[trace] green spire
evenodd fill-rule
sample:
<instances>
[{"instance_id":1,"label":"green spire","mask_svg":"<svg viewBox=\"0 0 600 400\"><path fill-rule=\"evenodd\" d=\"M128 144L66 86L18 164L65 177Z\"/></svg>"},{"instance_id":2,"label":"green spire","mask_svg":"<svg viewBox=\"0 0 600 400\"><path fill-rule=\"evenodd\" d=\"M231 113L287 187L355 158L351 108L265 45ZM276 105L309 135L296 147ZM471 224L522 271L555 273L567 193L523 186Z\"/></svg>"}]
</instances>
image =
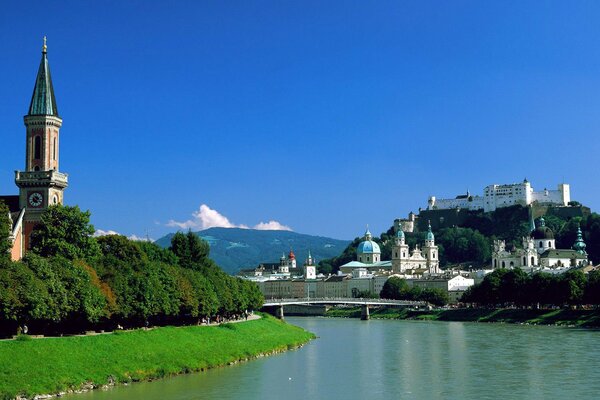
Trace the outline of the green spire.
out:
<instances>
[{"instance_id":1,"label":"green spire","mask_svg":"<svg viewBox=\"0 0 600 400\"><path fill-rule=\"evenodd\" d=\"M586 254L586 245L582 237L582 232L579 225L577 233L577 239L574 245L573 244L573 249L577 251L578 253L582 254Z\"/></svg>"},{"instance_id":2,"label":"green spire","mask_svg":"<svg viewBox=\"0 0 600 400\"><path fill-rule=\"evenodd\" d=\"M434 234L433 234L431 226L430 221L428 221L428 225L427 240L429 241L433 241L434 239Z\"/></svg>"},{"instance_id":3,"label":"green spire","mask_svg":"<svg viewBox=\"0 0 600 400\"><path fill-rule=\"evenodd\" d=\"M28 115L45 115L58 116L56 101L53 88L49 66L47 58L47 52L46 37L44 37L44 43L42 51L42 57L37 75L34 89L29 109Z\"/></svg>"}]
</instances>

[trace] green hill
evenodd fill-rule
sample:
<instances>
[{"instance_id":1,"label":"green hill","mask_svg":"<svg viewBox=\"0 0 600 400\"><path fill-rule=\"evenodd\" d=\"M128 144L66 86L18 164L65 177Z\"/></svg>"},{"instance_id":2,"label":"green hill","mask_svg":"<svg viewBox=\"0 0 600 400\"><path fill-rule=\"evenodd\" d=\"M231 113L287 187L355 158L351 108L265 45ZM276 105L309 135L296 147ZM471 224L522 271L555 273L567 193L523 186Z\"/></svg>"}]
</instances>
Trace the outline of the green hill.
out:
<instances>
[{"instance_id":1,"label":"green hill","mask_svg":"<svg viewBox=\"0 0 600 400\"><path fill-rule=\"evenodd\" d=\"M257 267L260 263L278 262L282 254L293 250L300 265L307 256L309 250L317 261L338 256L350 242L349 240L341 240L318 236L314 236L287 231L278 231L231 228L212 228L195 233L210 244L210 257L224 270L229 273L234 274L243 268ZM162 247L169 247L173 234L168 234L155 242Z\"/></svg>"}]
</instances>

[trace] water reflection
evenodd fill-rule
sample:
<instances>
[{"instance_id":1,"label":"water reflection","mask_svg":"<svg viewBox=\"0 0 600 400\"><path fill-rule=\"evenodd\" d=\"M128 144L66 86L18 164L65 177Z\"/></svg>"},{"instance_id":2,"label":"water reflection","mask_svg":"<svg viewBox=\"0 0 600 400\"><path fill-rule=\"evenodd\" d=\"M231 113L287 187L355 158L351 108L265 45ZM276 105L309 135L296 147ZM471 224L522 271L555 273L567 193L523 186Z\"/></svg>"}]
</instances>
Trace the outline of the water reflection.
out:
<instances>
[{"instance_id":1,"label":"water reflection","mask_svg":"<svg viewBox=\"0 0 600 400\"><path fill-rule=\"evenodd\" d=\"M235 366L154 382L120 387L104 392L98 391L69 397L82 400L163 399L187 400L204 399L374 399L482 399L515 398L540 399L559 398L596 399L600 390L600 331L581 330L560 328L490 324L401 321L368 321L316 318L288 318L289 322L300 325L317 334L319 338L301 349Z\"/></svg>"}]
</instances>

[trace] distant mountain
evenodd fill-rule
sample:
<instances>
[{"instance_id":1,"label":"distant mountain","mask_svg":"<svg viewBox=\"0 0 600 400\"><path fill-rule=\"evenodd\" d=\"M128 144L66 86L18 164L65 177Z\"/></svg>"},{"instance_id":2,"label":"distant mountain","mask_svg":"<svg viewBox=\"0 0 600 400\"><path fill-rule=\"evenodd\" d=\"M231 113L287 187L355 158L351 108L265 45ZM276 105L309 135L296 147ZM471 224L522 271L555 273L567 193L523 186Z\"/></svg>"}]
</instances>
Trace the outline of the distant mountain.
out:
<instances>
[{"instance_id":1,"label":"distant mountain","mask_svg":"<svg viewBox=\"0 0 600 400\"><path fill-rule=\"evenodd\" d=\"M262 263L271 263L278 262L283 253L287 254L292 248L300 265L306 259L309 249L314 258L318 261L340 255L351 241L303 234L287 231L260 230L233 228L211 228L195 233L210 244L210 257L225 271L232 274L237 273L240 269L254 267ZM156 240L157 244L162 247L169 247L173 233Z\"/></svg>"}]
</instances>

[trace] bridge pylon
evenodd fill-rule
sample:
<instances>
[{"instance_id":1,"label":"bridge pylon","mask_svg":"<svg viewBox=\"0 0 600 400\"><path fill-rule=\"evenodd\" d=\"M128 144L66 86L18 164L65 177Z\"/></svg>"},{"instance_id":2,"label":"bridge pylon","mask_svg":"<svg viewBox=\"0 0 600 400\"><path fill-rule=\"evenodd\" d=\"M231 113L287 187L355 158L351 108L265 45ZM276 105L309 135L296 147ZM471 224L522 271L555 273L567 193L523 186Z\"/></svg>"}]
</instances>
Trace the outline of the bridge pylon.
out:
<instances>
[{"instance_id":1,"label":"bridge pylon","mask_svg":"<svg viewBox=\"0 0 600 400\"><path fill-rule=\"evenodd\" d=\"M369 305L367 304L363 304L361 310L361 320L369 320L370 318L369 309Z\"/></svg>"},{"instance_id":2,"label":"bridge pylon","mask_svg":"<svg viewBox=\"0 0 600 400\"><path fill-rule=\"evenodd\" d=\"M275 310L275 314L276 318L281 319L279 320L284 320L284 314L283 305L278 305Z\"/></svg>"}]
</instances>

